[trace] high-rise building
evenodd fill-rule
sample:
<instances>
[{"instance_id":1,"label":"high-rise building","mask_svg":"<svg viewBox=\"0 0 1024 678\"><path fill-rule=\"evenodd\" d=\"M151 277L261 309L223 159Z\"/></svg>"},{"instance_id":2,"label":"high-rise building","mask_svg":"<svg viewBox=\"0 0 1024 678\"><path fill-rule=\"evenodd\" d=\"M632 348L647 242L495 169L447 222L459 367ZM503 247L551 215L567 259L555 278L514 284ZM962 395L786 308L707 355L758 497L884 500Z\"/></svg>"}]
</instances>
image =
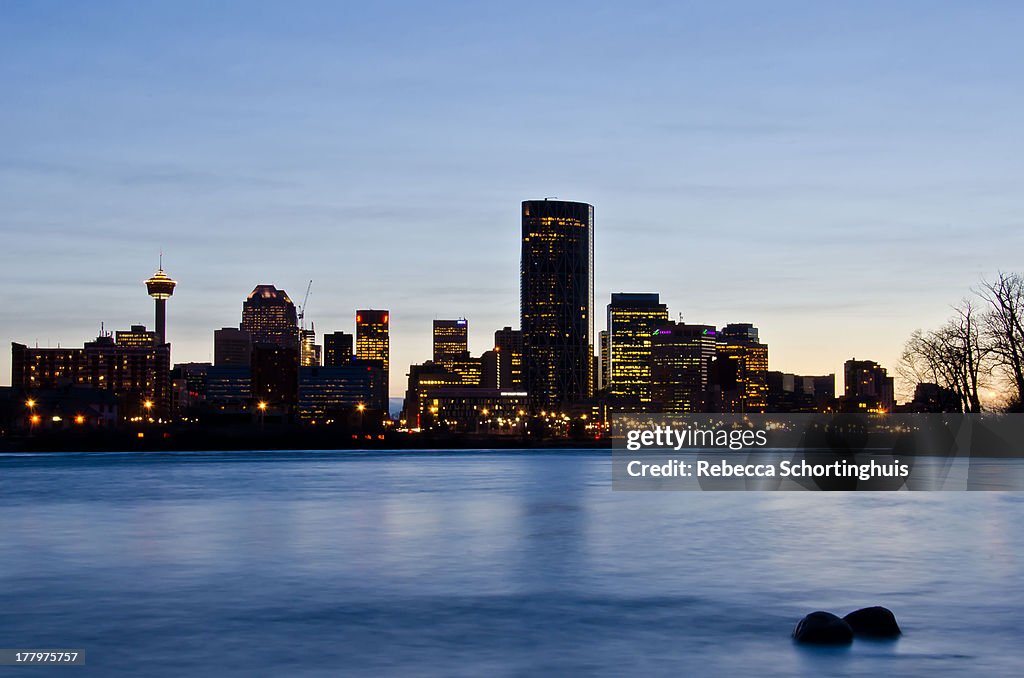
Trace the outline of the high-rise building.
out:
<instances>
[{"instance_id":1,"label":"high-rise building","mask_svg":"<svg viewBox=\"0 0 1024 678\"><path fill-rule=\"evenodd\" d=\"M277 411L286 412L297 404L297 397L299 366L299 354L296 348L284 347L271 343L253 343L251 370L252 398L263 402Z\"/></svg>"},{"instance_id":2,"label":"high-rise building","mask_svg":"<svg viewBox=\"0 0 1024 678\"><path fill-rule=\"evenodd\" d=\"M858 360L854 358L844 362L844 410L851 411L892 412L895 405L894 388L894 380L880 364L869 360Z\"/></svg>"},{"instance_id":3,"label":"high-rise building","mask_svg":"<svg viewBox=\"0 0 1024 678\"><path fill-rule=\"evenodd\" d=\"M599 354L598 377L598 389L605 390L608 388L610 380L609 368L610 354L610 341L608 329L599 331Z\"/></svg>"},{"instance_id":4,"label":"high-rise building","mask_svg":"<svg viewBox=\"0 0 1024 678\"><path fill-rule=\"evenodd\" d=\"M284 290L280 290L272 285L257 285L243 304L241 329L249 333L253 343L273 344L283 348L299 349L299 331L296 308Z\"/></svg>"},{"instance_id":5,"label":"high-rise building","mask_svg":"<svg viewBox=\"0 0 1024 678\"><path fill-rule=\"evenodd\" d=\"M735 323L727 325L718 332L717 339L715 373L717 388L717 398L716 409L723 412L742 413L753 413L766 412L768 405L768 345L760 342L758 328L748 323Z\"/></svg>"},{"instance_id":6,"label":"high-rise building","mask_svg":"<svg viewBox=\"0 0 1024 678\"><path fill-rule=\"evenodd\" d=\"M495 332L494 339L495 351L503 354L500 359L500 379L501 387L519 391L525 390L523 363L523 339L521 330L515 330L507 326Z\"/></svg>"},{"instance_id":7,"label":"high-rise building","mask_svg":"<svg viewBox=\"0 0 1024 678\"><path fill-rule=\"evenodd\" d=\"M531 200L522 202L521 311L526 385L532 411L563 408L589 398L593 393L594 317L594 296L593 244L594 208L590 204L552 200Z\"/></svg>"},{"instance_id":8,"label":"high-rise building","mask_svg":"<svg viewBox=\"0 0 1024 678\"><path fill-rule=\"evenodd\" d=\"M350 363L353 358L353 335L340 331L324 335L324 367L337 367L344 366Z\"/></svg>"},{"instance_id":9,"label":"high-rise building","mask_svg":"<svg viewBox=\"0 0 1024 678\"><path fill-rule=\"evenodd\" d=\"M608 337L608 392L619 408L642 409L649 407L652 401L651 382L651 346L654 333L668 322L667 305L660 303L658 294L613 293L607 309Z\"/></svg>"},{"instance_id":10,"label":"high-rise building","mask_svg":"<svg viewBox=\"0 0 1024 678\"><path fill-rule=\"evenodd\" d=\"M443 364L448 361L461 360L469 358L468 341L468 324L465 318L453 320L433 320L433 362Z\"/></svg>"},{"instance_id":11,"label":"high-rise building","mask_svg":"<svg viewBox=\"0 0 1024 678\"><path fill-rule=\"evenodd\" d=\"M674 414L709 411L711 368L716 352L716 332L714 326L679 323L666 321L651 336L650 356L651 364L651 390L652 402L648 407L662 412Z\"/></svg>"},{"instance_id":12,"label":"high-rise building","mask_svg":"<svg viewBox=\"0 0 1024 678\"><path fill-rule=\"evenodd\" d=\"M303 328L299 330L300 344L300 367L318 367L321 363L321 346L317 345L315 339L315 330L312 327L308 328Z\"/></svg>"},{"instance_id":13,"label":"high-rise building","mask_svg":"<svg viewBox=\"0 0 1024 678\"><path fill-rule=\"evenodd\" d=\"M214 366L219 367L249 367L251 360L252 341L249 332L238 328L228 327L219 329L214 331Z\"/></svg>"},{"instance_id":14,"label":"high-rise building","mask_svg":"<svg viewBox=\"0 0 1024 678\"><path fill-rule=\"evenodd\" d=\"M146 327L141 325L132 325L130 331L117 331L115 334L115 343L120 346L140 348L155 346L163 342L159 341L158 333L147 331Z\"/></svg>"},{"instance_id":15,"label":"high-rise building","mask_svg":"<svg viewBox=\"0 0 1024 678\"><path fill-rule=\"evenodd\" d=\"M158 344L166 344L166 302L172 295L177 283L166 275L162 268L162 255L158 271L152 277L145 281L148 293L155 301L155 326L156 340Z\"/></svg>"},{"instance_id":16,"label":"high-rise building","mask_svg":"<svg viewBox=\"0 0 1024 678\"><path fill-rule=\"evenodd\" d=\"M389 376L390 330L390 316L387 310L364 309L356 311L356 356L358 360L378 362L383 370L383 402L373 404L384 412L388 411L388 401L390 381Z\"/></svg>"}]
</instances>

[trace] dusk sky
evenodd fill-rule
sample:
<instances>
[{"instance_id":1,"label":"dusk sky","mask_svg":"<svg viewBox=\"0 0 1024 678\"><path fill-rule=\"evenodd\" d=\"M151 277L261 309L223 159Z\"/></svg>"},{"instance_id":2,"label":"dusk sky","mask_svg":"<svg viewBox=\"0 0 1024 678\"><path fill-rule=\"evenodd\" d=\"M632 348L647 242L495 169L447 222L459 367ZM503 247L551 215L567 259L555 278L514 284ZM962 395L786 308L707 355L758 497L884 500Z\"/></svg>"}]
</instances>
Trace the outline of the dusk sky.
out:
<instances>
[{"instance_id":1,"label":"dusk sky","mask_svg":"<svg viewBox=\"0 0 1024 678\"><path fill-rule=\"evenodd\" d=\"M675 318L710 324L753 322L770 348L770 369L809 374L838 373L849 357L875 359L892 370L910 331L936 326L983 275L1024 270L1024 57L1024 3L1016 2L455 2L65 2L0 3L0 283L1 384L11 383L10 341L77 347L100 331L153 323L153 306L143 286L163 248L165 270L180 283L167 308L174 362L211 360L213 329L239 324L242 301L257 283L275 284L299 303L312 278L307 316L318 332L353 331L355 308L387 308L392 312L392 396L404 391L408 364L430 358L432 318L468 317L473 354L491 348L494 329L519 323L520 201L551 196L595 204L597 327L612 292L659 292Z\"/></svg>"}]
</instances>

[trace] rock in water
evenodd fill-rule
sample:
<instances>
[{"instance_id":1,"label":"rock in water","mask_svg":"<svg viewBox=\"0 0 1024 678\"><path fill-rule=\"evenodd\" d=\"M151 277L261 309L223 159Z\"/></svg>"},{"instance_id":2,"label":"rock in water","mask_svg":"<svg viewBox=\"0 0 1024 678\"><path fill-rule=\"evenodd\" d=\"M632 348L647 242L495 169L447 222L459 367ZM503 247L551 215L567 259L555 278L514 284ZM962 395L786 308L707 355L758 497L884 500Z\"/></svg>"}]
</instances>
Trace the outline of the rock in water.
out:
<instances>
[{"instance_id":1,"label":"rock in water","mask_svg":"<svg viewBox=\"0 0 1024 678\"><path fill-rule=\"evenodd\" d=\"M793 638L800 643L833 645L848 644L852 642L854 634L850 625L845 621L832 613L821 611L816 611L804 617L796 626L793 632Z\"/></svg>"},{"instance_id":2,"label":"rock in water","mask_svg":"<svg viewBox=\"0 0 1024 678\"><path fill-rule=\"evenodd\" d=\"M843 619L852 629L855 636L879 638L896 638L902 633L893 613L887 607L875 606L857 610L846 615Z\"/></svg>"}]
</instances>

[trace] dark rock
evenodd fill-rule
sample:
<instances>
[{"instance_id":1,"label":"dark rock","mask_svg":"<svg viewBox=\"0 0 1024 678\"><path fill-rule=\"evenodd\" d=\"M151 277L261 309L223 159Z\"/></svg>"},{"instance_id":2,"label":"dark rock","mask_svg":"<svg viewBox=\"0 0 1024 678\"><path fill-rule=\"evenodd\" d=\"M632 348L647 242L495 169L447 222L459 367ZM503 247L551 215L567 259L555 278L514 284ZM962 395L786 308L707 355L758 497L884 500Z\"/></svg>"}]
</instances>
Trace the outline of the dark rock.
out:
<instances>
[{"instance_id":1,"label":"dark rock","mask_svg":"<svg viewBox=\"0 0 1024 678\"><path fill-rule=\"evenodd\" d=\"M887 607L875 606L857 610L846 615L843 620L848 623L856 636L879 638L896 638L902 633L893 613Z\"/></svg>"},{"instance_id":2,"label":"dark rock","mask_svg":"<svg viewBox=\"0 0 1024 678\"><path fill-rule=\"evenodd\" d=\"M854 634L850 625L845 621L832 613L821 611L816 611L804 617L796 626L792 634L794 639L799 643L834 645L848 644L852 642Z\"/></svg>"}]
</instances>

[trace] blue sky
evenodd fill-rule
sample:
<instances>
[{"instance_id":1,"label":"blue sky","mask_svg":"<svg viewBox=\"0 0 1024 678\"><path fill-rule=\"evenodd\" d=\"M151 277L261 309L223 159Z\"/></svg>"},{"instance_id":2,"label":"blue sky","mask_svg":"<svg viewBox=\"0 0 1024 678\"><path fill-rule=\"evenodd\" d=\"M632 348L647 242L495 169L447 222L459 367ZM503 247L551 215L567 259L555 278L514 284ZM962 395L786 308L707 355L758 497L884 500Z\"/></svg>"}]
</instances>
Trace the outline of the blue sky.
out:
<instances>
[{"instance_id":1,"label":"blue sky","mask_svg":"<svg viewBox=\"0 0 1024 678\"><path fill-rule=\"evenodd\" d=\"M519 201L552 195L595 204L598 326L611 292L660 292L674 316L701 323L754 322L770 346L771 368L804 373L838 372L847 357L872 358L892 368L910 331L936 325L982 275L1024 268L1024 155L1022 145L1024 4L1012 2L633 2L629 3L7 2L0 5L0 282L0 340L78 346L100 330L152 322L152 306L142 286L164 248L166 270L181 283L168 309L175 362L210 359L213 329L239 323L241 302L256 283L276 284L298 301L313 278L307 316L319 331L352 330L356 307L389 308L393 317L392 392L403 390L406 365L430 357L430 319L467 316L473 352L487 349L496 328L518 325ZM0 383L10 383L10 354L0 362Z\"/></svg>"}]
</instances>

